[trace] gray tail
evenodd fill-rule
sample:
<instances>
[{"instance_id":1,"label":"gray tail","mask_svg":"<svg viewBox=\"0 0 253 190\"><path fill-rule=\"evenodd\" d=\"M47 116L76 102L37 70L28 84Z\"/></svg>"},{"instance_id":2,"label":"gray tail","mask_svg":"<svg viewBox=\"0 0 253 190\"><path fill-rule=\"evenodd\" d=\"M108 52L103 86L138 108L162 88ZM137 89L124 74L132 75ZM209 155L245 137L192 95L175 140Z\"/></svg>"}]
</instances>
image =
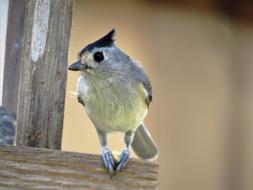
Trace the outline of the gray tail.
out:
<instances>
[{"instance_id":1,"label":"gray tail","mask_svg":"<svg viewBox=\"0 0 253 190\"><path fill-rule=\"evenodd\" d=\"M153 160L157 158L159 153L158 149L151 136L149 132L142 123L137 129L135 133L134 139L132 143L132 147L134 151L140 158L149 160Z\"/></svg>"}]
</instances>

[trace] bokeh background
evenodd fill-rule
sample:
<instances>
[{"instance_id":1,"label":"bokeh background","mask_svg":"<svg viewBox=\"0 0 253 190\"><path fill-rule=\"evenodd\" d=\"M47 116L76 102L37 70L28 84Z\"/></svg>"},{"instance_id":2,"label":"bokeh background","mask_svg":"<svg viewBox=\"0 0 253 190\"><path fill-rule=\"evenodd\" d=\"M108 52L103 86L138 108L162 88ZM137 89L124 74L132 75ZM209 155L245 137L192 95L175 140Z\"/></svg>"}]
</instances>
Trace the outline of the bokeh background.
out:
<instances>
[{"instance_id":1,"label":"bokeh background","mask_svg":"<svg viewBox=\"0 0 253 190\"><path fill-rule=\"evenodd\" d=\"M253 7L251 1L241 0L177 0L147 0L131 1L75 0L72 30L70 45L69 63L74 62L80 49L89 43L93 42L115 27L117 31L116 42L119 47L133 58L141 63L150 77L153 86L154 100L145 121L160 150L159 165L159 185L161 190L253 190L253 184L253 71ZM77 101L75 94L79 73L69 72L68 77L63 140L63 150L100 154L101 150L95 130L82 107ZM124 146L121 134L112 134L109 139L110 148L120 151Z\"/></svg>"}]
</instances>

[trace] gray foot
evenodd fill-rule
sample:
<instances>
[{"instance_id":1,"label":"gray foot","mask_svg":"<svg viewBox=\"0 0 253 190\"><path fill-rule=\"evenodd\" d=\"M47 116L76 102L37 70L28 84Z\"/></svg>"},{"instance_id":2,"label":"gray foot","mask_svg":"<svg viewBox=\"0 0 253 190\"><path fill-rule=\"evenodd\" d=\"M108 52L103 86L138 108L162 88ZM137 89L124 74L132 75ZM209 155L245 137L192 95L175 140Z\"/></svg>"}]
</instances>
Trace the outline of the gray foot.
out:
<instances>
[{"instance_id":1,"label":"gray foot","mask_svg":"<svg viewBox=\"0 0 253 190\"><path fill-rule=\"evenodd\" d=\"M110 150L111 149L105 148L103 148L102 156L105 167L109 173L113 173L114 169L114 165L115 165L113 156Z\"/></svg>"},{"instance_id":2,"label":"gray foot","mask_svg":"<svg viewBox=\"0 0 253 190\"><path fill-rule=\"evenodd\" d=\"M127 164L130 158L130 151L128 149L124 149L121 154L119 161L118 160L116 171L118 172L124 168Z\"/></svg>"}]
</instances>

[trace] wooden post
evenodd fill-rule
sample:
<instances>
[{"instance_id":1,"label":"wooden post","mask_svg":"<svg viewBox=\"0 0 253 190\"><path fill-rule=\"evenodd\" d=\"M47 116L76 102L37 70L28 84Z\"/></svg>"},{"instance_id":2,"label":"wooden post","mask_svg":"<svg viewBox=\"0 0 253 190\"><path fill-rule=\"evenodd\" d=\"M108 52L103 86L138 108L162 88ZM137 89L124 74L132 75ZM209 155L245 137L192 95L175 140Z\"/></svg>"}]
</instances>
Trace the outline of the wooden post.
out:
<instances>
[{"instance_id":1,"label":"wooden post","mask_svg":"<svg viewBox=\"0 0 253 190\"><path fill-rule=\"evenodd\" d=\"M20 146L27 146L60 149L61 145L63 122L64 108L64 104L66 87L68 50L71 26L73 0L26 0L25 15L24 45L21 57L21 67L18 102L18 112L16 138L16 144Z\"/></svg>"},{"instance_id":2,"label":"wooden post","mask_svg":"<svg viewBox=\"0 0 253 190\"><path fill-rule=\"evenodd\" d=\"M8 23L6 37L6 46L4 66L3 86L2 101L2 105L10 111L15 112L17 111L18 92L19 86L20 71L21 59L21 52L23 45L24 24L25 4L25 0L9 0Z\"/></svg>"},{"instance_id":3,"label":"wooden post","mask_svg":"<svg viewBox=\"0 0 253 190\"><path fill-rule=\"evenodd\" d=\"M8 11L8 7L9 1L7 0L0 0L0 105L2 105L2 100L3 84L4 68L5 50L6 33L7 29Z\"/></svg>"}]
</instances>

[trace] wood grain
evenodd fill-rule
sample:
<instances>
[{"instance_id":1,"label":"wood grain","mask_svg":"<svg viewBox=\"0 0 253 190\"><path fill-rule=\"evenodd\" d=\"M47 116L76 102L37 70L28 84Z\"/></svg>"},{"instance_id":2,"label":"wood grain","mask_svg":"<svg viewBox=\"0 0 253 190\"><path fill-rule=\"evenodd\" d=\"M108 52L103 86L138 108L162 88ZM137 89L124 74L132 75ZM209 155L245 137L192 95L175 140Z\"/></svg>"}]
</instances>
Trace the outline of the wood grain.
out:
<instances>
[{"instance_id":1,"label":"wood grain","mask_svg":"<svg viewBox=\"0 0 253 190\"><path fill-rule=\"evenodd\" d=\"M94 189L105 190L139 190L143 189L152 190L158 189L158 184L157 180L158 174L158 164L155 162L149 162L135 159L131 159L126 169L111 179L103 167L100 155L82 154L78 153L64 152L56 150L42 149L41 148L19 147L3 145L4 146L0 146L0 190L18 190L22 189L29 190L55 190L59 189L64 190Z\"/></svg>"},{"instance_id":2,"label":"wood grain","mask_svg":"<svg viewBox=\"0 0 253 190\"><path fill-rule=\"evenodd\" d=\"M0 55L0 105L2 105L2 99L3 85L4 67L5 52L6 42L7 23L8 18L8 14L9 0L0 0L0 36L0 50L1 48Z\"/></svg>"},{"instance_id":3,"label":"wood grain","mask_svg":"<svg viewBox=\"0 0 253 190\"><path fill-rule=\"evenodd\" d=\"M6 37L6 43L5 60L4 73L3 88L3 92L2 105L10 111L15 112L17 111L18 92L19 86L20 71L21 59L21 52L23 45L24 26L25 4L25 0L9 0L8 23Z\"/></svg>"},{"instance_id":4,"label":"wood grain","mask_svg":"<svg viewBox=\"0 0 253 190\"><path fill-rule=\"evenodd\" d=\"M24 45L21 58L21 72L18 102L17 134L16 143L21 146L41 147L45 148L60 149L61 145L63 123L65 94L66 88L68 50L71 27L73 0L26 0L25 15ZM48 17L45 13L49 13Z\"/></svg>"}]
</instances>

